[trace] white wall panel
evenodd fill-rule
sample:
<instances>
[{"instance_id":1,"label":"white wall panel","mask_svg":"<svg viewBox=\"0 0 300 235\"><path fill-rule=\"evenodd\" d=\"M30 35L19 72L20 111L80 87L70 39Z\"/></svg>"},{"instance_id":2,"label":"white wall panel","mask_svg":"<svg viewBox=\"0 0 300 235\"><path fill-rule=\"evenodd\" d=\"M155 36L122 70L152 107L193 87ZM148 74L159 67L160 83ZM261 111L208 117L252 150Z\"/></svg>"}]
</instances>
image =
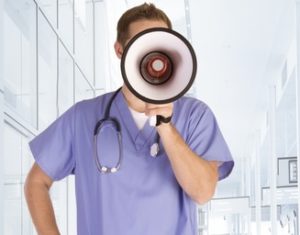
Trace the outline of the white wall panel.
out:
<instances>
[{"instance_id":1,"label":"white wall panel","mask_svg":"<svg viewBox=\"0 0 300 235\"><path fill-rule=\"evenodd\" d=\"M3 37L1 36L0 39L0 162L3 162L3 138L4 140L3 127L4 121L3 114L4 110L3 93ZM3 234L4 223L3 225L4 219L4 191L3 186L4 188L3 165L4 164L0 164L0 234ZM4 12L3 5L3 0L0 0L0 35L2 35L3 35L3 10Z\"/></svg>"}]
</instances>

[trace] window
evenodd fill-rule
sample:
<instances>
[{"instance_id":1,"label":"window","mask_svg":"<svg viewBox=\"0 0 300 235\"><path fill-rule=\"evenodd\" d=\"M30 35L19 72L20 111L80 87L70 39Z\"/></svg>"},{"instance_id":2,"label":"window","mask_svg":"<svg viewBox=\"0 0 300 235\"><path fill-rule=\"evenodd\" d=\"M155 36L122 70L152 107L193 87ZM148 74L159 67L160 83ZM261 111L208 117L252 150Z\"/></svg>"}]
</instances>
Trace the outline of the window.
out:
<instances>
[{"instance_id":1,"label":"window","mask_svg":"<svg viewBox=\"0 0 300 235\"><path fill-rule=\"evenodd\" d=\"M73 4L73 0L58 0L59 7L58 10L59 18L58 30L61 37L63 41L67 47L72 53L73 51Z\"/></svg>"},{"instance_id":2,"label":"window","mask_svg":"<svg viewBox=\"0 0 300 235\"><path fill-rule=\"evenodd\" d=\"M4 2L3 42L4 56L4 95L7 106L25 121L36 127L37 123L37 110L36 81L37 77L36 68L36 6L33 1L7 1Z\"/></svg>"},{"instance_id":3,"label":"window","mask_svg":"<svg viewBox=\"0 0 300 235\"><path fill-rule=\"evenodd\" d=\"M17 129L11 126L11 124L5 123L4 128L4 201L4 234L32 234L33 228L25 200L23 190L25 178L30 168L33 161L30 155L28 145L28 137Z\"/></svg>"},{"instance_id":4,"label":"window","mask_svg":"<svg viewBox=\"0 0 300 235\"><path fill-rule=\"evenodd\" d=\"M61 114L67 110L68 108L72 106L73 102L74 80L73 81L74 72L73 65L73 61L72 59L64 47L60 42L59 45L59 81L58 100L59 114Z\"/></svg>"},{"instance_id":5,"label":"window","mask_svg":"<svg viewBox=\"0 0 300 235\"><path fill-rule=\"evenodd\" d=\"M75 70L75 101L77 102L81 100L90 98L94 97L94 91L90 85L87 81L82 73L76 65Z\"/></svg>"},{"instance_id":6,"label":"window","mask_svg":"<svg viewBox=\"0 0 300 235\"><path fill-rule=\"evenodd\" d=\"M37 0L39 4L40 5L42 10L45 14L50 23L55 27L56 27L57 23L57 0Z\"/></svg>"},{"instance_id":7,"label":"window","mask_svg":"<svg viewBox=\"0 0 300 235\"><path fill-rule=\"evenodd\" d=\"M57 36L51 28L44 16L39 12L38 23L38 70L39 80L38 95L39 103L38 107L39 121L39 129L43 129L56 119L58 113L57 112L57 65L58 61L57 54Z\"/></svg>"},{"instance_id":8,"label":"window","mask_svg":"<svg viewBox=\"0 0 300 235\"><path fill-rule=\"evenodd\" d=\"M78 65L84 73L86 78L93 84L93 80L94 72L93 70L94 66L94 60L93 55L94 51L93 44L94 44L93 37L93 2L87 2L84 7L86 15L76 15L75 22L75 53ZM84 25L82 19L86 16L86 22Z\"/></svg>"}]
</instances>

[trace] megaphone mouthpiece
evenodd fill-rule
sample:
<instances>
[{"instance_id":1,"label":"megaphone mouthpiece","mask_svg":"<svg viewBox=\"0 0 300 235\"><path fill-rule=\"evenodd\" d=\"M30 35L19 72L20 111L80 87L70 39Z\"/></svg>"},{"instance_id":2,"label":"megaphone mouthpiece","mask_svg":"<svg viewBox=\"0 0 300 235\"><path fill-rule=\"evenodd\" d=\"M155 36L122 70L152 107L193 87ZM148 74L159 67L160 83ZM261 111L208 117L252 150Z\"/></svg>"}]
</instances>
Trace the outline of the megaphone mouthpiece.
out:
<instances>
[{"instance_id":1,"label":"megaphone mouthpiece","mask_svg":"<svg viewBox=\"0 0 300 235\"><path fill-rule=\"evenodd\" d=\"M148 54L141 60L140 71L141 74L144 79L151 84L156 85L160 85L167 81L171 76L173 67L171 59L165 54L162 52L151 52Z\"/></svg>"}]
</instances>

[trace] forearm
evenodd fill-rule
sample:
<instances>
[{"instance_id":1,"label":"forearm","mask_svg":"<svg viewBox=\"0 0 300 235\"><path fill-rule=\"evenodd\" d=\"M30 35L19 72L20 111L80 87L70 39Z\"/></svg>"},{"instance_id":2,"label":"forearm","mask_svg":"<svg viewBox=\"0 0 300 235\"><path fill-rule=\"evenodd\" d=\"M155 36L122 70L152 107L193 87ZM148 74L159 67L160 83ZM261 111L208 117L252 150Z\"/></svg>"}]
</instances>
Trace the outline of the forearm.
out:
<instances>
[{"instance_id":1,"label":"forearm","mask_svg":"<svg viewBox=\"0 0 300 235\"><path fill-rule=\"evenodd\" d=\"M38 182L33 182L27 179L25 186L25 195L29 210L34 224L39 235L59 235L59 231L56 222L53 208L49 194L49 188L45 185L43 185Z\"/></svg>"},{"instance_id":2,"label":"forearm","mask_svg":"<svg viewBox=\"0 0 300 235\"><path fill-rule=\"evenodd\" d=\"M178 182L185 192L195 201L202 204L209 200L213 196L218 179L217 166L217 162L209 162L203 159L198 156L189 148L180 135L176 129L172 124L162 124L157 128L167 155L169 159L171 165L176 178Z\"/></svg>"}]
</instances>

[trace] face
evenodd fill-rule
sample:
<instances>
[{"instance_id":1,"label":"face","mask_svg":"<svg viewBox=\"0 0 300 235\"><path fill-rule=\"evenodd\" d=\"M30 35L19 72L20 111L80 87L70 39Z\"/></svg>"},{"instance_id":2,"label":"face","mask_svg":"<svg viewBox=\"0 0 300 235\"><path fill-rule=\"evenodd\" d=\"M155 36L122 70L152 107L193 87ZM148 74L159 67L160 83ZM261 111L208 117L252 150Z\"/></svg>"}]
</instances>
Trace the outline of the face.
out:
<instances>
[{"instance_id":1,"label":"face","mask_svg":"<svg viewBox=\"0 0 300 235\"><path fill-rule=\"evenodd\" d=\"M127 41L125 42L125 46L135 35L147 29L159 27L168 28L168 26L164 21L150 20L141 20L131 23L129 26L129 31L128 33L129 37ZM143 101L134 96L124 84L123 89L123 90L122 90L127 102L130 107L139 112L145 112L146 103ZM117 57L121 59L123 52L124 49L122 45L117 41L114 46L115 46L115 50Z\"/></svg>"},{"instance_id":2,"label":"face","mask_svg":"<svg viewBox=\"0 0 300 235\"><path fill-rule=\"evenodd\" d=\"M168 28L167 24L163 21L151 20L142 20L131 23L129 26L129 31L128 33L129 37L127 41L126 40L125 45L137 34L147 29L152 28L159 27ZM123 49L122 45L118 42L116 42L115 45L115 51L119 59L120 58L122 57L124 47Z\"/></svg>"}]
</instances>

